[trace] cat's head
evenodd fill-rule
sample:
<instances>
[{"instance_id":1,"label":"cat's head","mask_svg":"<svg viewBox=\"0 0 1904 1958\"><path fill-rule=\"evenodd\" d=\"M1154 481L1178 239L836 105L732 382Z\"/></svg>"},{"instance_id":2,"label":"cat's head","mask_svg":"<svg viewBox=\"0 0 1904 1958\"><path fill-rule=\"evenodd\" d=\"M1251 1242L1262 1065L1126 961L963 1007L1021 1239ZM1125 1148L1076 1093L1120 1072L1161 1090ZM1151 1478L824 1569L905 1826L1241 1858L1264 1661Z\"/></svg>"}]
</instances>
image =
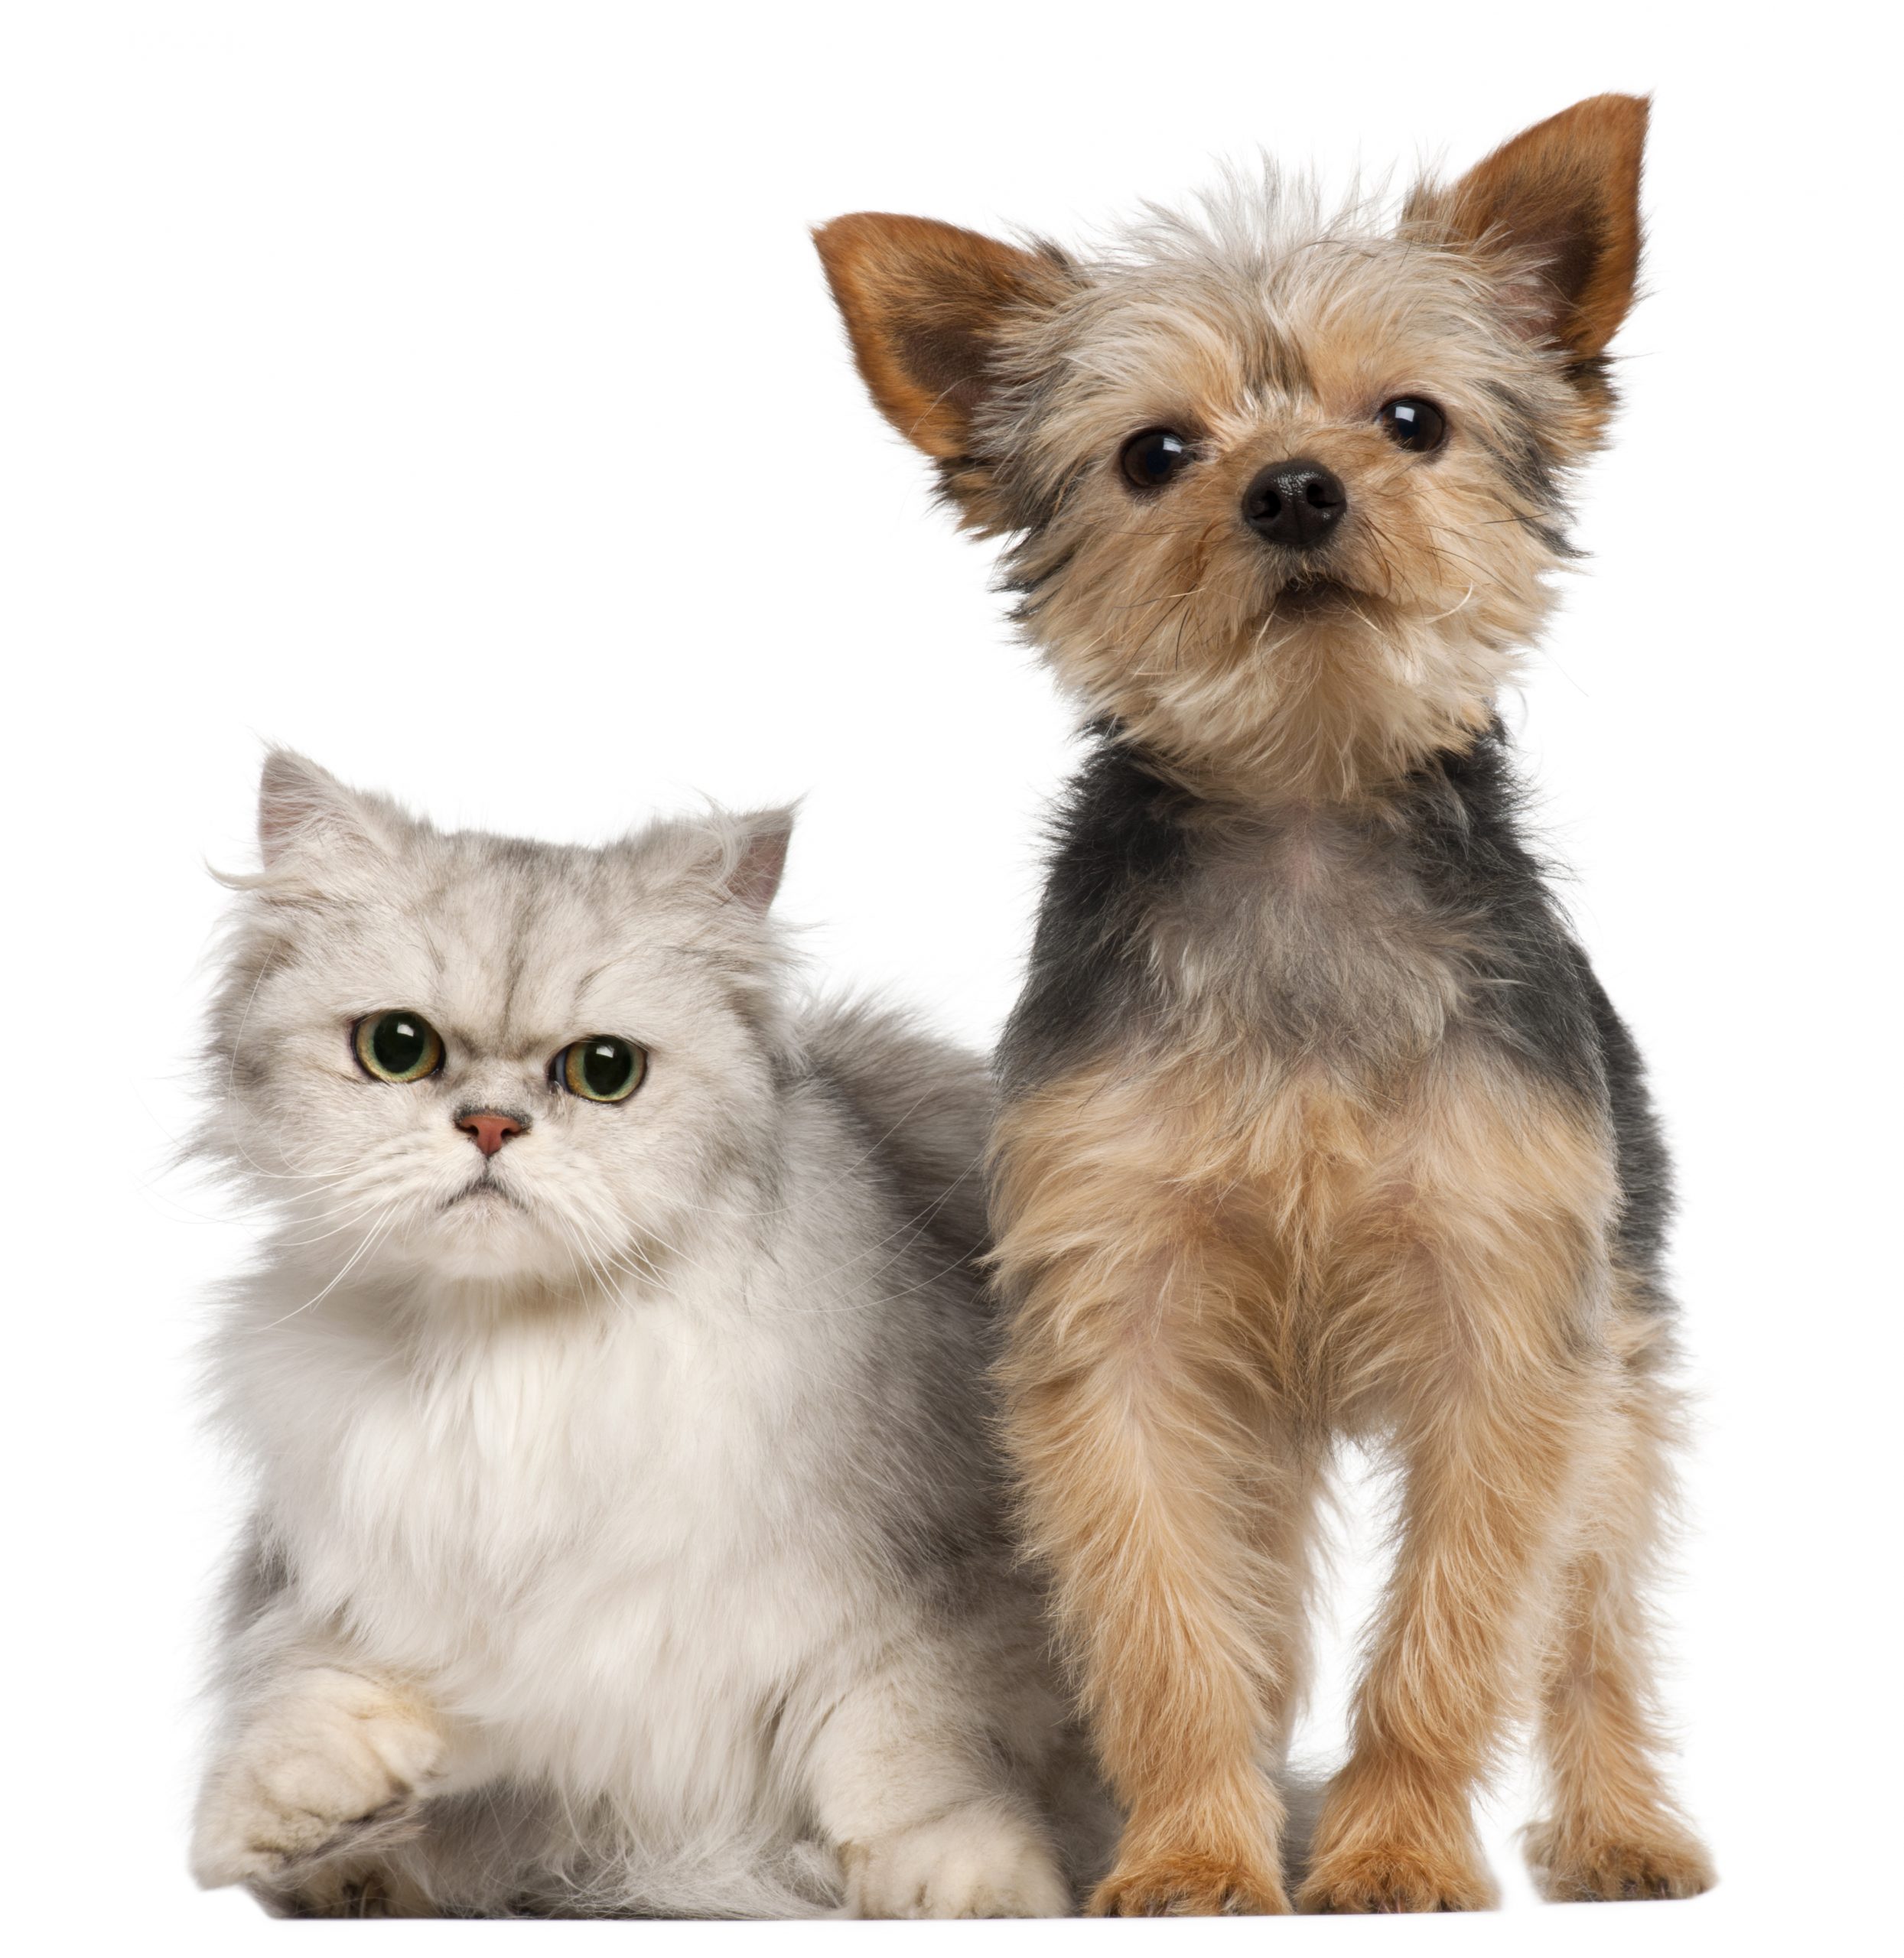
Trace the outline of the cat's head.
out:
<instances>
[{"instance_id":1,"label":"cat's head","mask_svg":"<svg viewBox=\"0 0 1904 1958\"><path fill-rule=\"evenodd\" d=\"M288 1219L280 1241L304 1266L407 1283L491 1282L506 1289L657 1270L753 1164L773 1121L777 1065L784 1049L781 947L768 919L792 822L786 810L664 821L599 850L435 829L383 798L354 792L301 756L280 750L265 763L258 815L263 867L242 879L228 961L212 1013L207 1146L230 1172Z\"/></svg>"}]
</instances>

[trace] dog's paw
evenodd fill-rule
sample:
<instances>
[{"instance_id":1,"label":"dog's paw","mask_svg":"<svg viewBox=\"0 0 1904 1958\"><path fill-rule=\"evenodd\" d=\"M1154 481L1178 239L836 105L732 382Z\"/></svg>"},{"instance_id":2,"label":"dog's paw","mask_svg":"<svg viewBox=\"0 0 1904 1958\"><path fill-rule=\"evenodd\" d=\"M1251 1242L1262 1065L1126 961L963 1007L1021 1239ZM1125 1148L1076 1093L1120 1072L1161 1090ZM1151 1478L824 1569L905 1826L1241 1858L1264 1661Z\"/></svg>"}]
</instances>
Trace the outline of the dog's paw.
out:
<instances>
[{"instance_id":1,"label":"dog's paw","mask_svg":"<svg viewBox=\"0 0 1904 1958\"><path fill-rule=\"evenodd\" d=\"M1470 1849L1385 1843L1322 1856L1315 1862L1298 1894L1297 1908L1306 1913L1354 1914L1482 1911L1493 1908L1499 1899L1492 1878L1476 1853Z\"/></svg>"},{"instance_id":2,"label":"dog's paw","mask_svg":"<svg viewBox=\"0 0 1904 1958\"><path fill-rule=\"evenodd\" d=\"M246 1882L279 1888L287 1872L316 1857L399 1839L408 1832L444 1757L444 1735L425 1709L369 1680L340 1670L320 1667L300 1674L293 1685L262 1708L211 1771L200 1803L192 1849L192 1873L207 1888Z\"/></svg>"},{"instance_id":3,"label":"dog's paw","mask_svg":"<svg viewBox=\"0 0 1904 1958\"><path fill-rule=\"evenodd\" d=\"M1667 1821L1638 1831L1583 1835L1548 1823L1528 1830L1526 1856L1538 1889L1550 1901L1596 1901L1691 1898L1711 1888L1717 1878L1704 1849L1689 1833Z\"/></svg>"},{"instance_id":4,"label":"dog's paw","mask_svg":"<svg viewBox=\"0 0 1904 1958\"><path fill-rule=\"evenodd\" d=\"M1268 1864L1240 1862L1234 1859L1186 1849L1122 1857L1092 1895L1087 1909L1092 1915L1133 1917L1286 1914L1291 1908L1279 1874Z\"/></svg>"},{"instance_id":5,"label":"dog's paw","mask_svg":"<svg viewBox=\"0 0 1904 1958\"><path fill-rule=\"evenodd\" d=\"M1047 1841L1032 1823L1006 1804L971 1804L929 1821L848 1846L843 1854L848 1909L863 1918L1027 1918L1066 1916L1072 1908L1072 1897Z\"/></svg>"}]
</instances>

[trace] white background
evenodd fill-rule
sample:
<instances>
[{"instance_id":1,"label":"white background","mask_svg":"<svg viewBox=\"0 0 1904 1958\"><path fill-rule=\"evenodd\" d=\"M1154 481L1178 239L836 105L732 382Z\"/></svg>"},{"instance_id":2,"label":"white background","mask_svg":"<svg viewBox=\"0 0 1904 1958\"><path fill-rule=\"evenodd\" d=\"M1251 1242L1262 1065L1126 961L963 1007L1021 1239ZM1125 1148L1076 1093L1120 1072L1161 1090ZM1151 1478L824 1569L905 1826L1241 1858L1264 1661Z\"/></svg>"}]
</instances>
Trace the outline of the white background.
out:
<instances>
[{"instance_id":1,"label":"white background","mask_svg":"<svg viewBox=\"0 0 1904 1958\"><path fill-rule=\"evenodd\" d=\"M1516 707L1583 934L1646 1046L1684 1169L1678 1261L1702 1415L1675 1626L1686 1795L1716 1847L1723 1887L1692 1905L1536 1907L1511 1849L1523 1791L1510 1782L1489 1815L1509 1907L1493 1919L923 1929L399 1926L399 1942L575 1938L787 1952L832 1939L994 1949L1148 1940L1148 1947L1703 1950L1877 1948L1896 1899L1895 997L1896 389L1893 49L1846 9L1753 10L1173 5L741 9L330 5L19 8L0 47L0 463L7 685L8 1193L6 1751L15 1949L213 1953L358 1933L274 1927L239 1895L200 1896L183 1875L196 1644L227 1519L227 1482L194 1432L189 1361L210 1283L241 1257L247 1225L171 1169L218 896L203 865L245 866L261 740L285 740L448 821L595 840L702 790L733 802L807 796L783 905L832 974L910 995L975 1042L990 1038L1013 995L1037 880L1038 814L1066 768L1066 713L1001 623L988 558L927 505L925 470L875 418L848 365L805 227L868 206L1064 233L1196 184L1219 157L1463 165L1522 125L1603 88L1658 90L1649 177L1652 292L1622 339L1626 416L1582 510L1593 556ZM1312 1738L1325 1753L1337 1734L1339 1654Z\"/></svg>"}]
</instances>

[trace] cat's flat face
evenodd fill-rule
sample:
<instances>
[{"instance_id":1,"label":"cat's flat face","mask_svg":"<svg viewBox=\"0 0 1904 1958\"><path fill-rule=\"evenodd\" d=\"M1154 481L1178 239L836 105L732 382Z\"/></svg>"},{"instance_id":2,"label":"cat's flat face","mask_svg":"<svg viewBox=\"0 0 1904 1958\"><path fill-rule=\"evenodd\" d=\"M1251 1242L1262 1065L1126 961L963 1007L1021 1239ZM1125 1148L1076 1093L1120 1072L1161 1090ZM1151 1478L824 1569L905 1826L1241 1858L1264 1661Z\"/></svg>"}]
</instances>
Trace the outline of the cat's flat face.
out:
<instances>
[{"instance_id":1,"label":"cat's flat face","mask_svg":"<svg viewBox=\"0 0 1904 1958\"><path fill-rule=\"evenodd\" d=\"M663 1264L685 1218L771 1119L773 948L759 905L731 886L747 841L720 825L669 825L600 851L435 831L369 798L355 798L291 826L247 904L215 1023L213 1067L225 1104L217 1136L228 1160L275 1205L291 1213L318 1266L406 1279L571 1285L581 1273L642 1274Z\"/></svg>"}]
</instances>

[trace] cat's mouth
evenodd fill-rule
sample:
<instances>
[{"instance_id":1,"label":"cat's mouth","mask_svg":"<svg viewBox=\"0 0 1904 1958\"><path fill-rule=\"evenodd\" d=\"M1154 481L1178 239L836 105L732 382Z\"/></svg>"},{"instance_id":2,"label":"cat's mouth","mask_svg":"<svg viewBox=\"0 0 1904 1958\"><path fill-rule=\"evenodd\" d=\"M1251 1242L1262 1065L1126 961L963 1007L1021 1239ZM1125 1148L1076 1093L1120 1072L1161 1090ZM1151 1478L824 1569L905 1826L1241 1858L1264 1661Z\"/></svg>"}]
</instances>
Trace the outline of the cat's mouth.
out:
<instances>
[{"instance_id":1,"label":"cat's mouth","mask_svg":"<svg viewBox=\"0 0 1904 1958\"><path fill-rule=\"evenodd\" d=\"M480 1209L498 1203L520 1210L527 1208L522 1199L486 1172L444 1200L441 1208L446 1212L473 1202Z\"/></svg>"}]
</instances>

